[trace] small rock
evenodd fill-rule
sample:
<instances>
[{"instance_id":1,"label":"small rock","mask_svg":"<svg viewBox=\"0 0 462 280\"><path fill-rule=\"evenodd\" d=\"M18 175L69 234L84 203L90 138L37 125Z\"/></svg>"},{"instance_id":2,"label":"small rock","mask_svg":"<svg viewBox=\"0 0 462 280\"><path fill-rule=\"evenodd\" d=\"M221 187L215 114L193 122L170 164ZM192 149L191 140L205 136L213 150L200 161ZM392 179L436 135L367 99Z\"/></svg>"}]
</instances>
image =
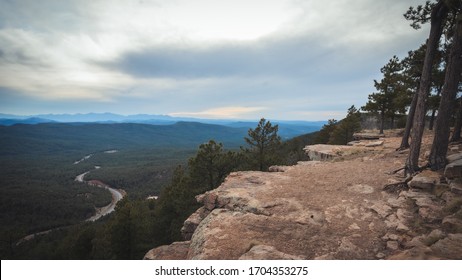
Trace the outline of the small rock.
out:
<instances>
[{"instance_id":1,"label":"small rock","mask_svg":"<svg viewBox=\"0 0 462 280\"><path fill-rule=\"evenodd\" d=\"M387 249L389 249L393 251L395 251L399 249L399 243L396 241L387 241Z\"/></svg>"},{"instance_id":2,"label":"small rock","mask_svg":"<svg viewBox=\"0 0 462 280\"><path fill-rule=\"evenodd\" d=\"M284 253L279 251L275 248L273 246L261 245L255 245L246 253L239 257L239 260L301 260L305 258L301 256L296 256Z\"/></svg>"},{"instance_id":3,"label":"small rock","mask_svg":"<svg viewBox=\"0 0 462 280\"><path fill-rule=\"evenodd\" d=\"M284 172L289 168L286 166L270 166L268 170L270 172Z\"/></svg>"},{"instance_id":4,"label":"small rock","mask_svg":"<svg viewBox=\"0 0 462 280\"><path fill-rule=\"evenodd\" d=\"M386 255L383 253L378 253L376 256L377 259L381 259L385 258Z\"/></svg>"},{"instance_id":5,"label":"small rock","mask_svg":"<svg viewBox=\"0 0 462 280\"><path fill-rule=\"evenodd\" d=\"M386 203L393 207L399 208L400 207L404 207L406 203L406 199L404 197L400 197L396 198L389 198Z\"/></svg>"},{"instance_id":6,"label":"small rock","mask_svg":"<svg viewBox=\"0 0 462 280\"><path fill-rule=\"evenodd\" d=\"M359 140L376 140L386 136L384 134L374 133L354 133L353 136L354 139Z\"/></svg>"},{"instance_id":7,"label":"small rock","mask_svg":"<svg viewBox=\"0 0 462 280\"><path fill-rule=\"evenodd\" d=\"M388 218L385 219L385 223L388 229L389 228L396 229L399 223L399 221L396 215L394 214L392 214L386 217Z\"/></svg>"},{"instance_id":8,"label":"small rock","mask_svg":"<svg viewBox=\"0 0 462 280\"><path fill-rule=\"evenodd\" d=\"M349 228L351 230L360 230L360 227L355 223L354 223L350 225Z\"/></svg>"},{"instance_id":9,"label":"small rock","mask_svg":"<svg viewBox=\"0 0 462 280\"><path fill-rule=\"evenodd\" d=\"M382 238L384 240L388 240L397 241L401 238L398 235L390 233L386 233Z\"/></svg>"},{"instance_id":10,"label":"small rock","mask_svg":"<svg viewBox=\"0 0 462 280\"><path fill-rule=\"evenodd\" d=\"M433 244L439 240L445 237L445 234L439 229L435 229L429 234L428 235L425 239L426 242L432 244L426 244L429 246Z\"/></svg>"},{"instance_id":11,"label":"small rock","mask_svg":"<svg viewBox=\"0 0 462 280\"><path fill-rule=\"evenodd\" d=\"M408 220L413 219L413 216L411 212L407 210L403 209L399 208L401 209L397 209L396 214L397 217L399 221L403 222L407 222Z\"/></svg>"},{"instance_id":12,"label":"small rock","mask_svg":"<svg viewBox=\"0 0 462 280\"><path fill-rule=\"evenodd\" d=\"M422 239L424 238L421 236L416 236L411 240L404 243L404 247L406 248L419 247L424 247L425 245L424 246Z\"/></svg>"},{"instance_id":13,"label":"small rock","mask_svg":"<svg viewBox=\"0 0 462 280\"><path fill-rule=\"evenodd\" d=\"M414 190L410 190L406 192L401 192L402 196L409 198L415 201L416 205L420 207L433 207L437 205L438 204L432 200L436 197L432 194L427 192L423 192Z\"/></svg>"},{"instance_id":14,"label":"small rock","mask_svg":"<svg viewBox=\"0 0 462 280\"><path fill-rule=\"evenodd\" d=\"M396 228L397 231L404 232L408 232L410 230L408 226L407 226L403 223L399 222Z\"/></svg>"},{"instance_id":15,"label":"small rock","mask_svg":"<svg viewBox=\"0 0 462 280\"><path fill-rule=\"evenodd\" d=\"M344 237L345 238L342 238L339 248L340 251L353 251L357 249L358 247L351 242L348 238Z\"/></svg>"},{"instance_id":16,"label":"small rock","mask_svg":"<svg viewBox=\"0 0 462 280\"><path fill-rule=\"evenodd\" d=\"M451 192L458 195L462 195L462 179L456 179L450 183L450 188Z\"/></svg>"},{"instance_id":17,"label":"small rock","mask_svg":"<svg viewBox=\"0 0 462 280\"><path fill-rule=\"evenodd\" d=\"M376 230L376 226L374 222L371 222L368 226L369 230L371 231L375 231Z\"/></svg>"},{"instance_id":18,"label":"small rock","mask_svg":"<svg viewBox=\"0 0 462 280\"><path fill-rule=\"evenodd\" d=\"M384 143L383 139L382 141L377 141L371 142L365 145L365 147L375 147L382 146Z\"/></svg>"},{"instance_id":19,"label":"small rock","mask_svg":"<svg viewBox=\"0 0 462 280\"><path fill-rule=\"evenodd\" d=\"M387 259L392 260L421 260L434 259L431 255L432 251L431 249L423 245L418 247L414 247L408 250L406 250L399 252L399 251L394 255L388 257Z\"/></svg>"},{"instance_id":20,"label":"small rock","mask_svg":"<svg viewBox=\"0 0 462 280\"><path fill-rule=\"evenodd\" d=\"M350 146L361 146L362 144L362 142L360 141L350 141L352 142L348 142L347 145Z\"/></svg>"},{"instance_id":21,"label":"small rock","mask_svg":"<svg viewBox=\"0 0 462 280\"><path fill-rule=\"evenodd\" d=\"M447 184L436 184L434 189L434 193L437 197L441 197L443 193L449 190L450 190L450 186Z\"/></svg>"},{"instance_id":22,"label":"small rock","mask_svg":"<svg viewBox=\"0 0 462 280\"><path fill-rule=\"evenodd\" d=\"M315 260L333 260L336 258L330 253L326 254L320 256L316 256L314 259Z\"/></svg>"},{"instance_id":23,"label":"small rock","mask_svg":"<svg viewBox=\"0 0 462 280\"><path fill-rule=\"evenodd\" d=\"M455 200L456 198L457 200L457 196L453 193L448 191L446 192L445 192L441 195L441 199L445 201L446 203L447 204L448 204Z\"/></svg>"},{"instance_id":24,"label":"small rock","mask_svg":"<svg viewBox=\"0 0 462 280\"><path fill-rule=\"evenodd\" d=\"M458 218L453 215L446 217L443 219L442 226L445 231L451 233L462 233L462 220Z\"/></svg>"},{"instance_id":25,"label":"small rock","mask_svg":"<svg viewBox=\"0 0 462 280\"><path fill-rule=\"evenodd\" d=\"M370 194L374 192L374 188L371 186L360 184L356 185L350 186L348 188L349 191L354 192L365 194Z\"/></svg>"},{"instance_id":26,"label":"small rock","mask_svg":"<svg viewBox=\"0 0 462 280\"><path fill-rule=\"evenodd\" d=\"M214 192L206 192L206 193L196 196L196 198L197 202L202 203L207 210L212 211L215 207L216 209L217 198L218 200L218 195Z\"/></svg>"},{"instance_id":27,"label":"small rock","mask_svg":"<svg viewBox=\"0 0 462 280\"><path fill-rule=\"evenodd\" d=\"M420 207L418 212L421 217L426 221L430 223L435 223L433 222L441 221L441 216L442 208L437 206L433 206L435 207Z\"/></svg>"},{"instance_id":28,"label":"small rock","mask_svg":"<svg viewBox=\"0 0 462 280\"><path fill-rule=\"evenodd\" d=\"M369 208L373 210L380 216L380 217L385 218L392 213L392 208L386 204L384 203L376 203Z\"/></svg>"}]
</instances>

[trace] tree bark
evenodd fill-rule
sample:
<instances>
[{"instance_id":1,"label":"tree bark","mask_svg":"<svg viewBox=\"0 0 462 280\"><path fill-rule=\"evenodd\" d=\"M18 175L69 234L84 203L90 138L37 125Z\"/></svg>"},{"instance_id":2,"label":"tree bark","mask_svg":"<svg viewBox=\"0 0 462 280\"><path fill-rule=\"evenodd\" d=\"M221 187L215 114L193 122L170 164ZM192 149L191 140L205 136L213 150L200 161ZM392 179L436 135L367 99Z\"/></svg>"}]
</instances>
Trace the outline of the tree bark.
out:
<instances>
[{"instance_id":1,"label":"tree bark","mask_svg":"<svg viewBox=\"0 0 462 280\"><path fill-rule=\"evenodd\" d=\"M429 130L433 130L434 126L435 119L436 115L436 111L438 111L436 109L432 109L432 113L430 119L429 126Z\"/></svg>"},{"instance_id":2,"label":"tree bark","mask_svg":"<svg viewBox=\"0 0 462 280\"><path fill-rule=\"evenodd\" d=\"M411 133L412 140L411 142L409 156L406 162L406 173L413 174L420 170L419 165L419 160L422 138L424 130L426 110L425 109L425 105L431 83L432 67L434 59L442 32L444 22L447 16L448 10L443 0L439 0L437 4L434 7L431 14L431 25L424 62L419 88L417 93L418 97L412 132Z\"/></svg>"},{"instance_id":3,"label":"tree bark","mask_svg":"<svg viewBox=\"0 0 462 280\"><path fill-rule=\"evenodd\" d=\"M380 116L380 122L381 120L380 127L380 132L378 133L383 134L384 134L384 130L385 118L385 113L382 109Z\"/></svg>"},{"instance_id":4,"label":"tree bark","mask_svg":"<svg viewBox=\"0 0 462 280\"><path fill-rule=\"evenodd\" d=\"M429 160L429 163L432 170L438 170L445 167L446 163L446 156L449 143L450 127L450 119L452 116L454 108L454 103L458 90L462 68L462 19L459 14L457 21L448 63L445 76L445 80L442 91L440 105L438 111L438 116L436 122L435 135Z\"/></svg>"},{"instance_id":5,"label":"tree bark","mask_svg":"<svg viewBox=\"0 0 462 280\"><path fill-rule=\"evenodd\" d=\"M457 112L456 119L454 127L454 131L452 136L450 142L457 142L461 140L462 122L462 98L459 98L458 110Z\"/></svg>"},{"instance_id":6,"label":"tree bark","mask_svg":"<svg viewBox=\"0 0 462 280\"><path fill-rule=\"evenodd\" d=\"M430 116L429 130L433 130L436 117L436 114L437 110L438 109L434 108L432 110L431 118ZM441 87L437 87L437 97L440 97L441 95L442 89L442 85Z\"/></svg>"},{"instance_id":7,"label":"tree bark","mask_svg":"<svg viewBox=\"0 0 462 280\"><path fill-rule=\"evenodd\" d=\"M409 140L410 135L415 114L418 97L418 93L415 93L412 100L406 122L406 125L403 137L402 138L401 144L398 150L404 150L410 147Z\"/></svg>"}]
</instances>

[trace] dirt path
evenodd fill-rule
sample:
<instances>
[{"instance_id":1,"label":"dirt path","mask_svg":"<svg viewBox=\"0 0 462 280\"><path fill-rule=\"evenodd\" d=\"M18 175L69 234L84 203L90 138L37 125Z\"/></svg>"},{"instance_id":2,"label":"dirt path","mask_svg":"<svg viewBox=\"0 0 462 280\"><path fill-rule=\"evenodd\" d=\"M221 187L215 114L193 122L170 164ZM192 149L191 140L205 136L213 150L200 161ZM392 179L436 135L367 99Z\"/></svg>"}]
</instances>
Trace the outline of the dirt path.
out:
<instances>
[{"instance_id":1,"label":"dirt path","mask_svg":"<svg viewBox=\"0 0 462 280\"><path fill-rule=\"evenodd\" d=\"M93 222L110 213L115 211L115 207L118 202L126 195L124 191L112 188L108 185L100 181L95 180L89 181L85 181L84 177L92 171L88 171L83 173L76 176L75 181L88 184L97 187L103 188L107 190L111 193L112 197L111 202L107 205L99 208L95 207L95 214L89 218L84 221L89 221ZM65 228L70 226L62 226L64 227L59 227L40 232L34 233L26 236L20 239L15 245L19 245L24 242L32 240L36 237L39 236L48 234L52 231ZM73 164L77 164L85 159L88 159L91 155L85 157L81 160ZM99 166L95 166L95 169L99 169Z\"/></svg>"}]
</instances>

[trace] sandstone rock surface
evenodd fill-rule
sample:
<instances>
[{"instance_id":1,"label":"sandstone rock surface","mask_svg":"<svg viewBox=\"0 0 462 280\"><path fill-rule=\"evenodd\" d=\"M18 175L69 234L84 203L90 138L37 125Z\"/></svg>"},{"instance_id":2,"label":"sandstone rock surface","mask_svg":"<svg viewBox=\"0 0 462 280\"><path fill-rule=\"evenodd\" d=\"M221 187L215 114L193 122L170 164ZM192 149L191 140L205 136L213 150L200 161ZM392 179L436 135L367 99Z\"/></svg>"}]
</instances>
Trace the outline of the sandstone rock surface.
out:
<instances>
[{"instance_id":1,"label":"sandstone rock surface","mask_svg":"<svg viewBox=\"0 0 462 280\"><path fill-rule=\"evenodd\" d=\"M188 242L171 244L172 255L168 257L169 246L163 246L150 251L145 257L149 259L177 258L194 259L440 259L451 258L462 259L460 244L462 231L459 221L458 195L450 191L449 186L435 190L435 184L439 183L441 174L423 173L410 189L404 188L396 192L384 192L384 186L399 179L389 171L401 168L407 155L394 151L401 139L385 139L384 145L366 149L368 160L364 160L364 151L358 152L357 147L341 148L331 147L328 153L340 154L344 151L351 151L347 160L316 162L301 162L296 165L275 170L284 172L236 172L229 175L221 186L196 197L203 206L184 223L183 233ZM449 214L447 204L455 205ZM316 152L328 150L319 148Z\"/></svg>"},{"instance_id":2,"label":"sandstone rock surface","mask_svg":"<svg viewBox=\"0 0 462 280\"><path fill-rule=\"evenodd\" d=\"M149 251L144 257L145 260L179 260L188 258L187 257L190 244L189 240L184 242L176 242L170 245L166 245L155 248Z\"/></svg>"},{"instance_id":3,"label":"sandstone rock surface","mask_svg":"<svg viewBox=\"0 0 462 280\"><path fill-rule=\"evenodd\" d=\"M333 145L317 144L315 145L309 145L304 148L305 152L310 159L316 161L326 161L343 155L347 155L355 153L365 148L355 146Z\"/></svg>"}]
</instances>

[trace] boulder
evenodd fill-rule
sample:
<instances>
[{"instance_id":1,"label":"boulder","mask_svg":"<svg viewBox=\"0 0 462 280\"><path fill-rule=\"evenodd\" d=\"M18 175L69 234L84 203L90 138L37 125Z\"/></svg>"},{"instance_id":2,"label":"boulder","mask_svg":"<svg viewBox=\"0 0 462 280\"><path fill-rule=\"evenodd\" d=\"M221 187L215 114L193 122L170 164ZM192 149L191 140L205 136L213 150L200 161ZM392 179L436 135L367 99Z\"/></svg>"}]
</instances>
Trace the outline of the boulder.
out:
<instances>
[{"instance_id":1,"label":"boulder","mask_svg":"<svg viewBox=\"0 0 462 280\"><path fill-rule=\"evenodd\" d=\"M353 136L354 139L357 140L377 140L384 137L386 136L384 134L374 133L354 133Z\"/></svg>"},{"instance_id":2,"label":"boulder","mask_svg":"<svg viewBox=\"0 0 462 280\"><path fill-rule=\"evenodd\" d=\"M444 218L442 222L442 226L445 231L451 233L462 233L462 220L454 215L452 215Z\"/></svg>"},{"instance_id":3,"label":"boulder","mask_svg":"<svg viewBox=\"0 0 462 280\"><path fill-rule=\"evenodd\" d=\"M383 140L379 141L374 141L366 144L365 147L376 147L381 146L385 143L384 142Z\"/></svg>"},{"instance_id":4,"label":"boulder","mask_svg":"<svg viewBox=\"0 0 462 280\"><path fill-rule=\"evenodd\" d=\"M430 247L436 256L443 259L454 259L458 260L462 259L462 234L460 233L458 234L450 234L445 238L438 241Z\"/></svg>"},{"instance_id":5,"label":"boulder","mask_svg":"<svg viewBox=\"0 0 462 280\"><path fill-rule=\"evenodd\" d=\"M201 207L189 217L187 219L184 223L182 228L181 229L181 233L183 237L184 240L190 240L193 234L200 223L210 212L210 210L208 210L204 207Z\"/></svg>"},{"instance_id":6,"label":"boulder","mask_svg":"<svg viewBox=\"0 0 462 280\"><path fill-rule=\"evenodd\" d=\"M402 191L400 195L409 199L410 199L414 200L416 205L420 207L426 207L434 209L438 208L440 206L438 202L434 200L437 198L432 194L427 192L426 192L414 190L410 190L408 191Z\"/></svg>"},{"instance_id":7,"label":"boulder","mask_svg":"<svg viewBox=\"0 0 462 280\"><path fill-rule=\"evenodd\" d=\"M196 196L196 201L204 205L205 209L211 211L216 208L217 200L218 196L215 192L212 191L208 192L207 192L204 194Z\"/></svg>"},{"instance_id":8,"label":"boulder","mask_svg":"<svg viewBox=\"0 0 462 280\"><path fill-rule=\"evenodd\" d=\"M462 153L455 153L457 154L448 155L446 158L448 163L450 163L460 160L462 160Z\"/></svg>"},{"instance_id":9,"label":"boulder","mask_svg":"<svg viewBox=\"0 0 462 280\"><path fill-rule=\"evenodd\" d=\"M365 149L363 148L354 146L336 145L317 144L315 145L309 145L304 148L304 152L305 151L310 160L319 161L327 161L340 156L352 154L360 150Z\"/></svg>"},{"instance_id":10,"label":"boulder","mask_svg":"<svg viewBox=\"0 0 462 280\"><path fill-rule=\"evenodd\" d=\"M432 252L432 251L429 247L422 245L423 246L414 247L410 249L402 251L397 251L397 253L388 257L387 259L390 260L424 260L433 259L435 258L431 256Z\"/></svg>"},{"instance_id":11,"label":"boulder","mask_svg":"<svg viewBox=\"0 0 462 280\"><path fill-rule=\"evenodd\" d=\"M419 189L431 192L434 188L436 184L440 182L440 177L438 173L432 171L426 170L421 173L417 174L409 183L409 186L412 188Z\"/></svg>"},{"instance_id":12,"label":"boulder","mask_svg":"<svg viewBox=\"0 0 462 280\"><path fill-rule=\"evenodd\" d=\"M462 179L456 179L450 183L450 188L451 192L457 195L462 195Z\"/></svg>"},{"instance_id":13,"label":"boulder","mask_svg":"<svg viewBox=\"0 0 462 280\"><path fill-rule=\"evenodd\" d=\"M149 251L146 254L143 259L146 260L185 260L187 257L190 245L190 241L183 242L175 242L169 245L160 246Z\"/></svg>"},{"instance_id":14,"label":"boulder","mask_svg":"<svg viewBox=\"0 0 462 280\"><path fill-rule=\"evenodd\" d=\"M449 179L461 178L462 176L462 159L458 159L460 160L456 160L446 165L444 173L444 176Z\"/></svg>"}]
</instances>

